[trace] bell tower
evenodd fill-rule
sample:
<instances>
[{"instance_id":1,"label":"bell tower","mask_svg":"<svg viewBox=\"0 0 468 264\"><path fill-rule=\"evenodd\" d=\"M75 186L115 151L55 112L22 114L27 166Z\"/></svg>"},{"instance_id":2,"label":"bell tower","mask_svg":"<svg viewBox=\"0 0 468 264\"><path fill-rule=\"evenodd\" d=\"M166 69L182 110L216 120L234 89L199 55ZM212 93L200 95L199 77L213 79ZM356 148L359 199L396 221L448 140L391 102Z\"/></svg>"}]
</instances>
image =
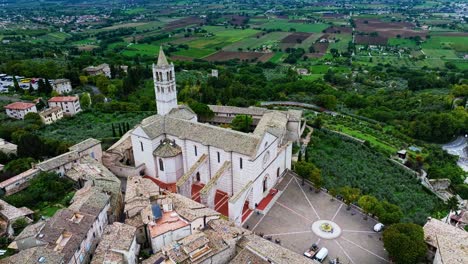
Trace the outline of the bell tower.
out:
<instances>
[{"instance_id":1,"label":"bell tower","mask_svg":"<svg viewBox=\"0 0 468 264\"><path fill-rule=\"evenodd\" d=\"M153 64L153 75L155 94L157 110L157 115L165 115L170 112L172 108L177 108L177 97L175 76L174 65L168 63L161 45L159 53L157 64Z\"/></svg>"}]
</instances>

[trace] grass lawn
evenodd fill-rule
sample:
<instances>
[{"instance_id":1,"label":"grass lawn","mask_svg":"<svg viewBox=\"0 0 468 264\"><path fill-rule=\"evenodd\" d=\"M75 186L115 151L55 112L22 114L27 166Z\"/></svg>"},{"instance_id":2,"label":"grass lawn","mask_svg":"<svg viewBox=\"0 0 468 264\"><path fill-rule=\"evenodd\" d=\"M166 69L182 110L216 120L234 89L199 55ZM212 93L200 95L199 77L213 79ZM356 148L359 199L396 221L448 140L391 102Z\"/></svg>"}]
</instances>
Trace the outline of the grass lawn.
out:
<instances>
[{"instance_id":1,"label":"grass lawn","mask_svg":"<svg viewBox=\"0 0 468 264\"><path fill-rule=\"evenodd\" d=\"M291 23L285 20L273 20L266 23L259 25L261 28L272 29L279 29L282 31L290 31L290 29L295 29L296 32L321 33L320 32L329 27L329 25L323 23L309 24L295 23Z\"/></svg>"},{"instance_id":2,"label":"grass lawn","mask_svg":"<svg viewBox=\"0 0 468 264\"><path fill-rule=\"evenodd\" d=\"M417 47L417 44L414 40L401 38L391 38L388 40L388 44L391 46L398 46L402 47L415 48Z\"/></svg>"},{"instance_id":3,"label":"grass lawn","mask_svg":"<svg viewBox=\"0 0 468 264\"><path fill-rule=\"evenodd\" d=\"M136 8L132 8L125 11L126 14L130 14L130 15L142 13L142 12L146 11L146 8L142 7L134 7Z\"/></svg>"},{"instance_id":4,"label":"grass lawn","mask_svg":"<svg viewBox=\"0 0 468 264\"><path fill-rule=\"evenodd\" d=\"M60 42L65 40L66 38L71 36L70 34L62 32L53 32L45 35L41 36L36 39L31 41L31 42L35 43L46 42L44 41L51 42Z\"/></svg>"},{"instance_id":5,"label":"grass lawn","mask_svg":"<svg viewBox=\"0 0 468 264\"><path fill-rule=\"evenodd\" d=\"M288 55L282 52L276 52L274 56L270 58L270 60L269 61L274 63L278 63L282 61L282 60Z\"/></svg>"},{"instance_id":6,"label":"grass lawn","mask_svg":"<svg viewBox=\"0 0 468 264\"><path fill-rule=\"evenodd\" d=\"M309 74L311 75L302 76L301 75L302 79L310 81L312 81L323 78L324 74Z\"/></svg>"},{"instance_id":7,"label":"grass lawn","mask_svg":"<svg viewBox=\"0 0 468 264\"><path fill-rule=\"evenodd\" d=\"M468 42L466 41L466 37L460 36L431 36L431 38L430 38L423 43L422 46L425 49L452 49L458 52L468 52Z\"/></svg>"},{"instance_id":8,"label":"grass lawn","mask_svg":"<svg viewBox=\"0 0 468 264\"><path fill-rule=\"evenodd\" d=\"M244 50L261 48L263 45L273 47L271 48L277 47L281 40L291 33L284 32L272 32L259 37L259 38L255 37L251 37L243 39L223 48L223 50L230 51L236 51L240 48Z\"/></svg>"},{"instance_id":9,"label":"grass lawn","mask_svg":"<svg viewBox=\"0 0 468 264\"><path fill-rule=\"evenodd\" d=\"M155 44L131 44L121 53L126 56L127 56L146 55L154 55L158 54L159 50L159 45Z\"/></svg>"},{"instance_id":10,"label":"grass lawn","mask_svg":"<svg viewBox=\"0 0 468 264\"><path fill-rule=\"evenodd\" d=\"M199 38L185 43L191 48L204 49L211 49L222 48L233 43L255 35L259 31L251 29L243 29L245 30L237 29L226 29L215 32L215 36Z\"/></svg>"},{"instance_id":11,"label":"grass lawn","mask_svg":"<svg viewBox=\"0 0 468 264\"><path fill-rule=\"evenodd\" d=\"M172 54L183 56L194 58L202 58L207 56L211 54L216 52L216 50L214 49L204 49L190 48L187 50L183 49L178 51Z\"/></svg>"},{"instance_id":12,"label":"grass lawn","mask_svg":"<svg viewBox=\"0 0 468 264\"><path fill-rule=\"evenodd\" d=\"M457 56L453 50L441 49L423 49L424 52L427 57L428 55L428 58L432 58L451 59L458 59L458 57Z\"/></svg>"},{"instance_id":13,"label":"grass lawn","mask_svg":"<svg viewBox=\"0 0 468 264\"><path fill-rule=\"evenodd\" d=\"M330 49L334 48L340 51L347 51L348 45L348 44L352 39L352 38L351 34L335 34L335 36L338 41L339 38L339 41L332 43L329 44L328 51L330 51Z\"/></svg>"},{"instance_id":14,"label":"grass lawn","mask_svg":"<svg viewBox=\"0 0 468 264\"><path fill-rule=\"evenodd\" d=\"M343 125L335 125L330 127L330 129L338 131L359 139L365 140L369 142L372 145L389 153L396 153L398 150L398 148L380 140L372 135L366 134L360 131L351 129Z\"/></svg>"},{"instance_id":15,"label":"grass lawn","mask_svg":"<svg viewBox=\"0 0 468 264\"><path fill-rule=\"evenodd\" d=\"M53 206L47 206L39 210L39 214L46 217L51 217L59 210L66 207L62 206L55 205Z\"/></svg>"}]
</instances>

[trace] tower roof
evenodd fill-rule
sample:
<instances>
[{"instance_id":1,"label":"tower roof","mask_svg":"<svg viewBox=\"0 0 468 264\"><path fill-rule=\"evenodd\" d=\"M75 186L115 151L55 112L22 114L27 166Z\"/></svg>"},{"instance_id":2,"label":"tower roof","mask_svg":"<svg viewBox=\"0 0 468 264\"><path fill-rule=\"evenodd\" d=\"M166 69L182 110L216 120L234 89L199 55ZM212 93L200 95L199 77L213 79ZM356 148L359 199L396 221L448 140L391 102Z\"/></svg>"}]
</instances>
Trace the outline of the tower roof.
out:
<instances>
[{"instance_id":1,"label":"tower roof","mask_svg":"<svg viewBox=\"0 0 468 264\"><path fill-rule=\"evenodd\" d=\"M158 60L157 62L157 66L165 66L169 65L169 64L163 50L162 46L161 45L159 52Z\"/></svg>"}]
</instances>

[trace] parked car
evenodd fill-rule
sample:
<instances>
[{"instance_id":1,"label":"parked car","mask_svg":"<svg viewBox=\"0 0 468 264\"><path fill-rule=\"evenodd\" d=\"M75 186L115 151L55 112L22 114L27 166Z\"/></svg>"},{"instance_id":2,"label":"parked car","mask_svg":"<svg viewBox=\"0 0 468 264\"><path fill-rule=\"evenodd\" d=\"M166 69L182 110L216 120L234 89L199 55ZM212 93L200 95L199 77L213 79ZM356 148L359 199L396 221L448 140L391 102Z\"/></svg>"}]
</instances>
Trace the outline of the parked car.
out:
<instances>
[{"instance_id":1,"label":"parked car","mask_svg":"<svg viewBox=\"0 0 468 264\"><path fill-rule=\"evenodd\" d=\"M314 243L305 253L304 251L304 256L308 257L309 258L313 258L318 251L319 251L319 247Z\"/></svg>"},{"instance_id":2,"label":"parked car","mask_svg":"<svg viewBox=\"0 0 468 264\"><path fill-rule=\"evenodd\" d=\"M384 228L385 226L381 223L377 223L373 228L374 231L377 232L381 232Z\"/></svg>"},{"instance_id":3,"label":"parked car","mask_svg":"<svg viewBox=\"0 0 468 264\"><path fill-rule=\"evenodd\" d=\"M328 249L324 247L322 248L315 254L314 259L320 262L322 262L327 258L328 254Z\"/></svg>"}]
</instances>

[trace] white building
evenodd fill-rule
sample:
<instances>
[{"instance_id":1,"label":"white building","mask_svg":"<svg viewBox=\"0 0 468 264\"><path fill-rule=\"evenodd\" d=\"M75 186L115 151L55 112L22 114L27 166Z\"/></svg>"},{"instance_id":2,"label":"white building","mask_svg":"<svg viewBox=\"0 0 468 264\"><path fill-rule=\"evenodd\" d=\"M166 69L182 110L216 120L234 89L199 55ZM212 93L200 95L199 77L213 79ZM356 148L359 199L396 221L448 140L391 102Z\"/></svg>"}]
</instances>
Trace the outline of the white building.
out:
<instances>
[{"instance_id":1,"label":"white building","mask_svg":"<svg viewBox=\"0 0 468 264\"><path fill-rule=\"evenodd\" d=\"M104 63L97 66L90 66L83 69L88 75L92 76L103 75L109 78L111 78L111 72L110 67L108 64Z\"/></svg>"},{"instance_id":2,"label":"white building","mask_svg":"<svg viewBox=\"0 0 468 264\"><path fill-rule=\"evenodd\" d=\"M56 96L48 100L49 106L50 108L57 107L57 106L61 108L65 116L72 116L81 111L81 109L79 99L77 96Z\"/></svg>"},{"instance_id":3,"label":"white building","mask_svg":"<svg viewBox=\"0 0 468 264\"><path fill-rule=\"evenodd\" d=\"M161 48L157 64L152 66L158 114L147 118L130 133L131 145L136 168L144 164L144 174L153 178L162 187L192 198L226 215L238 225L245 221L255 207L268 195L270 190L278 181L286 170L291 168L292 142L297 140L301 135L300 112L265 111L259 121L253 133L245 133L197 122L197 117L187 106L177 106L174 65L168 63Z\"/></svg>"},{"instance_id":4,"label":"white building","mask_svg":"<svg viewBox=\"0 0 468 264\"><path fill-rule=\"evenodd\" d=\"M63 118L63 112L61 107L55 106L57 107L48 108L40 112L39 113L41 119L44 124L48 125L53 123Z\"/></svg>"},{"instance_id":5,"label":"white building","mask_svg":"<svg viewBox=\"0 0 468 264\"><path fill-rule=\"evenodd\" d=\"M56 79L52 81L52 84L53 90L60 94L68 93L72 91L72 88L71 83L69 79Z\"/></svg>"},{"instance_id":6,"label":"white building","mask_svg":"<svg viewBox=\"0 0 468 264\"><path fill-rule=\"evenodd\" d=\"M37 113L37 109L35 104L31 103L23 102L14 102L3 107L6 109L6 113L10 118L19 119L24 119L25 115L30 112Z\"/></svg>"}]
</instances>

